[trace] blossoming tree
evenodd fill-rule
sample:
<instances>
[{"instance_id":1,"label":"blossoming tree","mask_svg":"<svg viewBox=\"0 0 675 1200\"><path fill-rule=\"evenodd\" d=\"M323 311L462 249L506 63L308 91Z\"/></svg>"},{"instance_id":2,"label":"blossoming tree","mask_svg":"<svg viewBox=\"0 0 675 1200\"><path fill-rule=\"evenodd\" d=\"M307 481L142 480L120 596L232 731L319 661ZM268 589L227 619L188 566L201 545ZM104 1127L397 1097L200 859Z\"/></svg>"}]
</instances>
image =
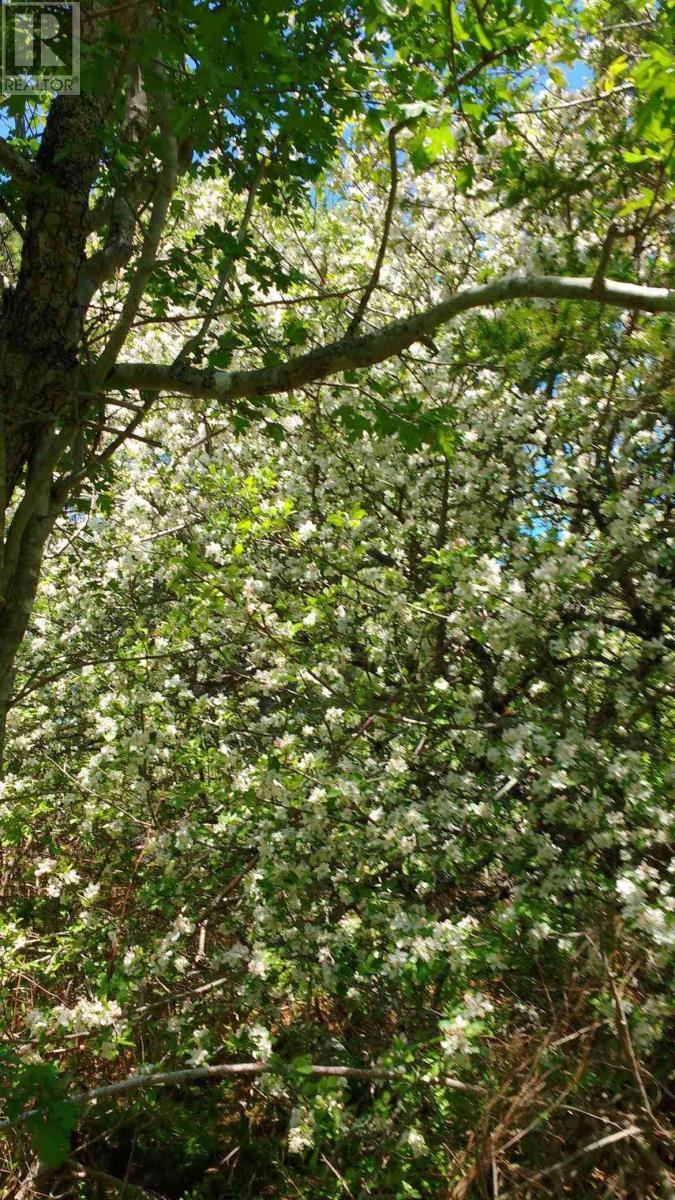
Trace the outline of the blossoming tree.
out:
<instances>
[{"instance_id":1,"label":"blossoming tree","mask_svg":"<svg viewBox=\"0 0 675 1200\"><path fill-rule=\"evenodd\" d=\"M0 668L7 732L0 812L3 1005L0 1086L8 1195L325 1196L672 1195L668 1153L668 969L673 917L668 755L673 740L668 686L672 428L673 35L666 5L633 12L611 4L303 3L83 7L82 96L5 106L13 132L0 149L7 274L2 325L4 507Z\"/></svg>"}]
</instances>

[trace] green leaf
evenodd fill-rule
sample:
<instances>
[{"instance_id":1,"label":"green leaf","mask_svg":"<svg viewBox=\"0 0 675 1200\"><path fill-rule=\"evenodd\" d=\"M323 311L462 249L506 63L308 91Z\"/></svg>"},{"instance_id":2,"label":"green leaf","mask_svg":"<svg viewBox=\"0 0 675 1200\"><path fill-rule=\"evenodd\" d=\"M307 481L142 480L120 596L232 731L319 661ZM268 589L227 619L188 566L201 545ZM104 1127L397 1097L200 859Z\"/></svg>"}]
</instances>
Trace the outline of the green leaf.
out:
<instances>
[{"instance_id":1,"label":"green leaf","mask_svg":"<svg viewBox=\"0 0 675 1200\"><path fill-rule=\"evenodd\" d=\"M622 156L625 162L630 163L638 163L647 161L654 156L647 153L636 151L624 151Z\"/></svg>"},{"instance_id":2,"label":"green leaf","mask_svg":"<svg viewBox=\"0 0 675 1200\"><path fill-rule=\"evenodd\" d=\"M621 207L618 214L620 216L626 215L632 212L647 208L653 203L655 194L652 189L646 188L639 198L628 202Z\"/></svg>"},{"instance_id":3,"label":"green leaf","mask_svg":"<svg viewBox=\"0 0 675 1200\"><path fill-rule=\"evenodd\" d=\"M450 126L446 125L430 130L427 135L427 145L432 156L436 157L445 151L454 149L456 145L456 139Z\"/></svg>"},{"instance_id":4,"label":"green leaf","mask_svg":"<svg viewBox=\"0 0 675 1200\"><path fill-rule=\"evenodd\" d=\"M70 1134L76 1121L77 1107L64 1096L65 1081L53 1062L16 1065L6 1102L7 1112L9 1119L16 1119L30 1107L39 1110L25 1122L35 1152L46 1167L57 1167L67 1159L70 1152Z\"/></svg>"},{"instance_id":5,"label":"green leaf","mask_svg":"<svg viewBox=\"0 0 675 1200\"><path fill-rule=\"evenodd\" d=\"M456 182L458 190L463 194L472 186L474 175L472 164L465 164L460 167L457 173Z\"/></svg>"},{"instance_id":6,"label":"green leaf","mask_svg":"<svg viewBox=\"0 0 675 1200\"><path fill-rule=\"evenodd\" d=\"M459 439L456 431L447 427L443 427L438 430L438 444L445 458L450 461L455 457L457 447Z\"/></svg>"},{"instance_id":7,"label":"green leaf","mask_svg":"<svg viewBox=\"0 0 675 1200\"><path fill-rule=\"evenodd\" d=\"M456 41L464 41L468 39L468 34L459 16L456 3L452 2L450 8L450 19L451 19L453 35Z\"/></svg>"},{"instance_id":8,"label":"green leaf","mask_svg":"<svg viewBox=\"0 0 675 1200\"><path fill-rule=\"evenodd\" d=\"M558 68L553 66L549 68L548 74L551 81L559 88L564 89L567 85L567 80L563 72Z\"/></svg>"},{"instance_id":9,"label":"green leaf","mask_svg":"<svg viewBox=\"0 0 675 1200\"><path fill-rule=\"evenodd\" d=\"M290 1072L304 1076L311 1075L313 1063L310 1055L305 1054L296 1057L289 1062L288 1067Z\"/></svg>"},{"instance_id":10,"label":"green leaf","mask_svg":"<svg viewBox=\"0 0 675 1200\"><path fill-rule=\"evenodd\" d=\"M33 1147L42 1164L47 1167L57 1168L68 1159L70 1152L70 1136L76 1122L77 1107L65 1099L47 1108L44 1113L31 1119L26 1123Z\"/></svg>"},{"instance_id":11,"label":"green leaf","mask_svg":"<svg viewBox=\"0 0 675 1200\"><path fill-rule=\"evenodd\" d=\"M492 51L494 48L494 44L488 36L480 20L476 20L472 26L472 31L479 43L485 50Z\"/></svg>"}]
</instances>

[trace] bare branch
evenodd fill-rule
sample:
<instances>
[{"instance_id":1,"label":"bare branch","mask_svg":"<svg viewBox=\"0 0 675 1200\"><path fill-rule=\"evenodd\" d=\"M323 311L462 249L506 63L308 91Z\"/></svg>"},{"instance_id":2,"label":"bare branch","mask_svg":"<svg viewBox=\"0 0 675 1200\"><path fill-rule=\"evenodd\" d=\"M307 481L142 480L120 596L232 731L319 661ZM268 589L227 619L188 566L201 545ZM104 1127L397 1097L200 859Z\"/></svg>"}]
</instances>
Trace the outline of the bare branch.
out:
<instances>
[{"instance_id":1,"label":"bare branch","mask_svg":"<svg viewBox=\"0 0 675 1200\"><path fill-rule=\"evenodd\" d=\"M419 117L411 117L395 123L389 130L387 143L390 166L390 183L380 243L372 274L347 328L347 336L352 336L357 332L371 297L378 284L390 237L398 187L398 160L397 135L405 130L413 128L419 121ZM460 88L471 81L482 70L513 49L513 47L505 46L488 52L473 67L456 79L454 68L454 52L451 61L453 79L443 93L447 99L455 89L459 109L462 114ZM451 50L453 46L452 15L450 11L448 16L450 28Z\"/></svg>"},{"instance_id":2,"label":"bare branch","mask_svg":"<svg viewBox=\"0 0 675 1200\"><path fill-rule=\"evenodd\" d=\"M600 955L608 980L612 994L615 1012L615 1024L619 1041L623 1050L634 1078L639 1095L643 1111L652 1126L659 1130L660 1125L653 1111L645 1085L637 1056L634 1048L624 1002L619 988L606 953L601 949Z\"/></svg>"},{"instance_id":3,"label":"bare branch","mask_svg":"<svg viewBox=\"0 0 675 1200\"><path fill-rule=\"evenodd\" d=\"M150 396L135 411L135 415L123 430L118 431L112 441L108 443L100 453L92 456L81 470L64 477L57 482L54 491L59 503L64 503L74 487L92 474L104 463L110 459L125 442L133 437L135 430L149 411L155 398Z\"/></svg>"},{"instance_id":4,"label":"bare branch","mask_svg":"<svg viewBox=\"0 0 675 1200\"><path fill-rule=\"evenodd\" d=\"M605 276L615 241L618 235L617 227L612 221L608 228L606 236L604 240L598 264L593 278L592 285L593 295L598 299L602 299L604 288Z\"/></svg>"},{"instance_id":5,"label":"bare branch","mask_svg":"<svg viewBox=\"0 0 675 1200\"><path fill-rule=\"evenodd\" d=\"M120 1179L109 1173L78 1162L72 1162L72 1173L77 1178L88 1178L96 1183L100 1183L104 1189L114 1189L122 1197L126 1197L126 1200L155 1200L157 1193L149 1191L131 1183L125 1179Z\"/></svg>"},{"instance_id":6,"label":"bare branch","mask_svg":"<svg viewBox=\"0 0 675 1200\"><path fill-rule=\"evenodd\" d=\"M591 97L582 97L578 99L566 101L557 104L510 111L507 116L528 115L537 115L560 111L571 108L596 105L609 99L613 96L633 90L634 86L632 83L625 83L607 91Z\"/></svg>"},{"instance_id":7,"label":"bare branch","mask_svg":"<svg viewBox=\"0 0 675 1200\"><path fill-rule=\"evenodd\" d=\"M124 266L133 253L133 241L136 222L136 212L128 195L121 192L113 197L111 204L109 235L105 245L90 256L83 265L78 284L78 302L83 310L87 309L93 295L103 283Z\"/></svg>"},{"instance_id":8,"label":"bare branch","mask_svg":"<svg viewBox=\"0 0 675 1200\"><path fill-rule=\"evenodd\" d=\"M125 177L126 189L126 197L129 202L133 199L138 214L152 199L153 179L144 177L140 169ZM87 223L87 233L98 232L111 221L118 191L112 195L108 194L101 195L89 212ZM178 143L178 175L184 174L192 163L193 147L189 138Z\"/></svg>"},{"instance_id":9,"label":"bare branch","mask_svg":"<svg viewBox=\"0 0 675 1200\"><path fill-rule=\"evenodd\" d=\"M626 1127L586 1145L559 1162L547 1167L528 1178L525 1182L529 1184L535 1183L549 1175L559 1173L565 1170L587 1154L592 1153L609 1145L630 1137L639 1138L642 1132L638 1126L632 1125ZM510 1191L504 1194L503 1200L516 1200L516 1196L523 1193Z\"/></svg>"}]
</instances>

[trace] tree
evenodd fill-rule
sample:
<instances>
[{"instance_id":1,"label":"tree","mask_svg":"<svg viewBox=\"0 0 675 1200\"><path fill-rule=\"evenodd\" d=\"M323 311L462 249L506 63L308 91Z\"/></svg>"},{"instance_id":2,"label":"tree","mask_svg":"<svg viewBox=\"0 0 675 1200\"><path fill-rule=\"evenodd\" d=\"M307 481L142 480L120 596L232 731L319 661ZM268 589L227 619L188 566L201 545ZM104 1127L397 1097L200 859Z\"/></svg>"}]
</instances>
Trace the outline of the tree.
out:
<instances>
[{"instance_id":1,"label":"tree","mask_svg":"<svg viewBox=\"0 0 675 1200\"><path fill-rule=\"evenodd\" d=\"M659 328L650 317L617 323L614 311L566 304L473 315L436 333L436 346L372 368L366 382L341 378L264 404L236 429L215 400L164 398L123 449L114 475L57 524L20 667L0 819L6 901L2 918L3 973L13 1003L5 1016L12 1138L52 1136L55 1159L71 1156L40 1191L96 1187L95 1171L143 1187L179 1197L251 1190L332 1198L369 1189L386 1197L493 1186L532 1194L573 1169L576 1193L655 1191L665 1151L661 1089L670 1061L667 1026L673 894L668 852L668 573L663 551L673 439L666 430ZM323 341L352 305L350 256L365 257L376 238L366 219L385 192L365 161L359 178L333 177L331 198L288 229L283 214L260 230L301 276L320 266L337 295L320 306L302 279L284 294L255 295L258 337L288 336L287 324ZM481 228L502 272L521 253L544 253L555 210L519 213L506 243L491 192L448 198L455 165L448 160L420 178L401 169L401 190L416 206L395 218L381 305L404 308L432 254L461 270ZM198 188L171 240L181 247L199 213L221 211L222 194ZM612 992L617 986L638 1065L634 1074ZM154 326L142 327L133 354L155 354ZM344 213L335 196L363 185L364 195Z\"/></svg>"},{"instance_id":2,"label":"tree","mask_svg":"<svg viewBox=\"0 0 675 1200\"><path fill-rule=\"evenodd\" d=\"M100 384L78 390L79 434L67 430L52 480L69 482L62 512L54 506L31 617L14 663L11 728L0 795L0 952L3 1181L10 1194L155 1193L200 1200L233 1193L305 1197L543 1195L559 1186L581 1197L669 1195L667 1094L674 896L670 857L672 697L669 687L673 432L672 420L670 29L662 11L465 9L389 6L381 20L354 13L364 78L344 84L344 127L332 123L322 167L298 150L299 130L278 150L278 108L260 119L280 158L238 152L217 169L200 141L186 148L156 257L118 359ZM153 216L145 193L129 262L102 284L90 306L80 368L88 381L134 290ZM186 24L149 97L161 112L179 55L200 64ZM273 63L251 54L278 99L279 56L291 35L285 13ZM9 522L33 503L37 463L21 476ZM139 170L131 138L130 165L106 160L91 208L108 202L107 172ZM582 89L567 87L564 69L583 55ZM110 248L105 224L87 245L88 259ZM341 70L320 44L315 68ZM327 25L303 4L303 12L319 37Z\"/></svg>"},{"instance_id":3,"label":"tree","mask_svg":"<svg viewBox=\"0 0 675 1200\"><path fill-rule=\"evenodd\" d=\"M462 311L519 297L598 300L636 311L673 311L673 295L662 289L607 278L615 247L614 205L610 202L596 274L576 281L536 276L489 280L386 328L359 333L385 257L396 192L400 140L421 170L461 133L470 149L458 155L459 179L468 187L484 139L530 98L536 77L552 54L571 63L580 26L590 35L608 19L610 32L600 34L595 101L601 105L621 104L635 86L646 100L639 115L640 147L627 154L642 187L627 209L646 213L649 227L667 199L672 157L668 131L670 60L666 35L656 56L647 57L662 12L621 28L628 52L614 57L611 7L589 8L578 20L564 4L530 0L496 5L490 12L439 5L338 5L323 2L299 4L171 5L83 6L82 94L36 103L15 97L4 105L13 132L2 144L3 206L18 265L4 296L1 338L3 408L3 525L0 711L3 726L11 700L13 665L29 621L47 539L57 517L84 479L99 474L160 392L216 397L226 404L263 397L395 356ZM246 329L246 306L242 302L239 333L214 339L214 319L229 291L235 263L247 257L247 229L255 200L275 211L293 206L322 175L337 147L344 123L362 116L371 135L387 126L391 180L382 236L372 271L341 338L289 359L290 345L268 349L266 366L227 369ZM209 296L200 288L198 267L161 258L163 242L181 204L180 180L226 177L249 198L238 229L206 228L195 237L194 249L218 263L218 281ZM148 306L157 317L184 293L196 295L201 322L168 363L119 362L135 322ZM542 183L536 164L514 155L504 166L514 188ZM616 169L629 131L627 119L611 156ZM129 420L110 429L108 398ZM609 191L620 191L626 174L619 164ZM258 270L282 281L272 260ZM633 236L643 237L646 225L638 220Z\"/></svg>"}]
</instances>

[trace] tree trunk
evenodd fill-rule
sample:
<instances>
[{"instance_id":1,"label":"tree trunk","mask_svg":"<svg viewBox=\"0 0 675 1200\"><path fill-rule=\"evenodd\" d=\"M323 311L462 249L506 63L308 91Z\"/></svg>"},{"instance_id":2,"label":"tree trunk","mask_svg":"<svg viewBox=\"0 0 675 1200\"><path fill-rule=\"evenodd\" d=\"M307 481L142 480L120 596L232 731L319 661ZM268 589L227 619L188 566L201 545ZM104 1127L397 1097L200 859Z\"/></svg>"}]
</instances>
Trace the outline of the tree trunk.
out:
<instances>
[{"instance_id":1,"label":"tree trunk","mask_svg":"<svg viewBox=\"0 0 675 1200\"><path fill-rule=\"evenodd\" d=\"M0 455L1 544L0 549L0 762L2 758L7 715L11 702L16 655L26 631L35 598L45 545L65 497L54 487L60 469L68 465L68 455L82 415L78 410L78 362L84 313L79 302L78 286L84 261L90 191L99 168L104 127L114 95L113 79L103 94L56 98L52 104L36 161L37 178L27 198L25 233L17 285L4 294L0 326L0 394L3 398Z\"/></svg>"}]
</instances>

